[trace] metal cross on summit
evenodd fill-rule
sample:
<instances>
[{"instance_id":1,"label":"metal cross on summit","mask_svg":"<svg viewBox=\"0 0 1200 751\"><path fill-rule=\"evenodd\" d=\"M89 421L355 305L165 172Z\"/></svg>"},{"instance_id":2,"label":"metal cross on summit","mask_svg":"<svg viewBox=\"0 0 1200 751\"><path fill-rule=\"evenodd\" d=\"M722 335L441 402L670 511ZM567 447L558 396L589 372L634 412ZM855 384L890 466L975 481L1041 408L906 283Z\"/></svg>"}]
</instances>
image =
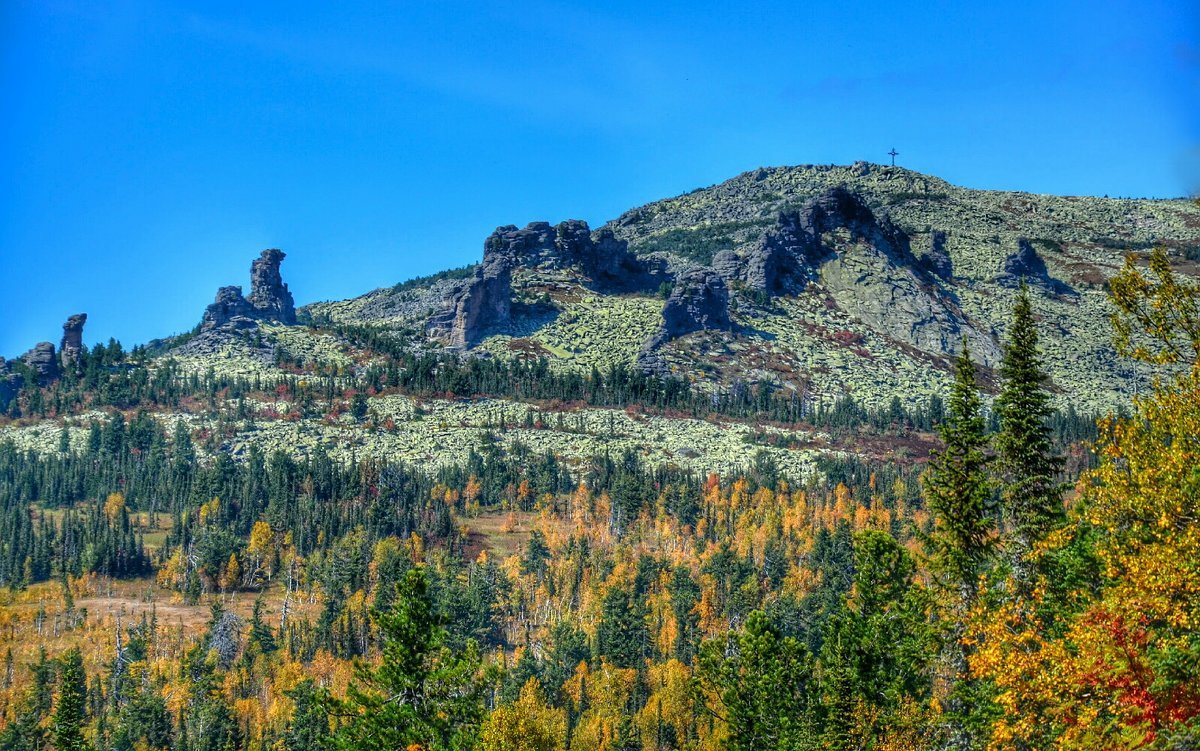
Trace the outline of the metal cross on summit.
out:
<instances>
[{"instance_id":1,"label":"metal cross on summit","mask_svg":"<svg viewBox=\"0 0 1200 751\"><path fill-rule=\"evenodd\" d=\"M891 166L895 167L895 157L900 154L893 148L887 153L892 157Z\"/></svg>"}]
</instances>

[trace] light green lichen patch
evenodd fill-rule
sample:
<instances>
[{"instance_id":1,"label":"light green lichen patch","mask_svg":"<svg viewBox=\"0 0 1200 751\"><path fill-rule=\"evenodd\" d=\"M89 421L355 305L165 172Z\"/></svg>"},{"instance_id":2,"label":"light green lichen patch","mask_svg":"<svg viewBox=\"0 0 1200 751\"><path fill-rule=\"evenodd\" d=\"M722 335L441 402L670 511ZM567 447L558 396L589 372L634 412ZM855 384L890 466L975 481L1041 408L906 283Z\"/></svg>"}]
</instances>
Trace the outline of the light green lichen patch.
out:
<instances>
[{"instance_id":1,"label":"light green lichen patch","mask_svg":"<svg viewBox=\"0 0 1200 751\"><path fill-rule=\"evenodd\" d=\"M519 443L537 455L550 452L569 462L579 463L605 452L616 454L632 449L651 465L670 463L700 471L730 474L748 467L759 447L747 445L754 433L747 425L627 414L620 410L588 409L565 413L544 411L536 407L499 400L460 402L434 400L418 403L406 397L388 396L372 399L369 406L381 425L391 420L396 428L372 430L347 422L331 425L315 420L264 423L234 437L228 447L237 455L254 442L266 451L284 447L302 454L321 448L337 458L379 456L435 467L460 462L484 440L494 440L509 451ZM763 447L786 474L800 479L811 473L816 450ZM816 439L814 435L769 429L803 440Z\"/></svg>"},{"instance_id":2,"label":"light green lichen patch","mask_svg":"<svg viewBox=\"0 0 1200 751\"><path fill-rule=\"evenodd\" d=\"M312 364L322 369L333 368L342 373L354 364L347 345L332 335L317 332L305 327L270 324L261 324L262 331L275 345L284 349L290 359L299 360L307 365Z\"/></svg>"},{"instance_id":3,"label":"light green lichen patch","mask_svg":"<svg viewBox=\"0 0 1200 751\"><path fill-rule=\"evenodd\" d=\"M672 464L698 471L731 475L749 468L759 450L766 452L786 475L800 480L811 475L818 449L754 445L755 430L746 424L653 416L608 409L581 409L564 413L504 400L451 401L443 400L416 400L396 394L369 399L370 418L361 424L344 414L336 419L258 419L224 421L236 427L235 432L220 440L214 449L230 452L236 459L246 457L252 444L268 455L278 450L302 457L322 450L336 460L346 461L374 457L435 468L464 462L471 451L490 441L509 452L521 446L536 458L550 452L575 467L603 453L617 455L631 449L650 465ZM85 449L91 420L107 421L108 414L97 412L60 422L46 421L33 425L0 427L0 441L10 440L19 448L45 454L58 453L62 426L68 427L72 452ZM179 419L196 436L217 431L218 421L209 415L158 413L154 416L170 432ZM758 427L757 433L774 434L795 445L824 444L830 439L827 435L769 427ZM255 402L251 406L285 412L288 404ZM199 440L196 449L203 456L209 456Z\"/></svg>"},{"instance_id":4,"label":"light green lichen patch","mask_svg":"<svg viewBox=\"0 0 1200 751\"><path fill-rule=\"evenodd\" d=\"M662 299L647 296L625 295L600 295L589 293L562 304L558 314L522 336L500 335L490 337L479 346L497 356L545 356L553 367L589 370L593 367L603 370L611 365L632 365L643 342L656 331L661 322Z\"/></svg>"}]
</instances>

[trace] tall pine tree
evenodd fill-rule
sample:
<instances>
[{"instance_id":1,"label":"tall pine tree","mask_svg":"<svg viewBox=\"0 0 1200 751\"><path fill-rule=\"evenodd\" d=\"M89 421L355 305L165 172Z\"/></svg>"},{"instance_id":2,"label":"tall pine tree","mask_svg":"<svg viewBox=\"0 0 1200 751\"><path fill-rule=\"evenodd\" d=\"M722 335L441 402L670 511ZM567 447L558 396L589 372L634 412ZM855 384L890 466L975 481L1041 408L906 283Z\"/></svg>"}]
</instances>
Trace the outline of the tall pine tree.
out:
<instances>
[{"instance_id":1,"label":"tall pine tree","mask_svg":"<svg viewBox=\"0 0 1200 751\"><path fill-rule=\"evenodd\" d=\"M1013 311L1013 319L1005 342L1000 370L1002 386L995 405L1001 427L995 441L998 469L1002 484L1003 511L1011 537L1009 556L1012 563L1014 583L1020 593L1029 587L1033 572L1029 558L1035 544L1064 521L1061 484L1057 481L1064 462L1054 449L1048 420L1052 412L1038 344L1038 335L1027 288L1023 284Z\"/></svg>"},{"instance_id":2,"label":"tall pine tree","mask_svg":"<svg viewBox=\"0 0 1200 751\"><path fill-rule=\"evenodd\" d=\"M83 736L83 727L86 721L85 715L87 694L87 683L80 649L76 647L67 652L61 659L59 694L52 721L55 747L58 751L83 751L88 748Z\"/></svg>"},{"instance_id":3,"label":"tall pine tree","mask_svg":"<svg viewBox=\"0 0 1200 751\"><path fill-rule=\"evenodd\" d=\"M417 746L425 751L455 751L472 746L484 709L477 674L481 665L478 650L473 641L456 654L445 646L446 634L435 615L425 570L416 568L409 570L399 584L393 611L375 616L383 642L381 663L375 667L359 664L345 701L335 703L335 712L348 720L333 740L336 748L358 751L389 751Z\"/></svg>"},{"instance_id":4,"label":"tall pine tree","mask_svg":"<svg viewBox=\"0 0 1200 751\"><path fill-rule=\"evenodd\" d=\"M923 479L924 496L933 515L934 527L927 540L933 573L945 600L948 627L943 637L943 658L952 687L947 701L948 741L951 748L966 750L980 747L981 723L976 721L979 711L978 687L971 678L968 663L969 651L963 639L969 614L979 597L979 580L991 556L995 537L993 482L988 473L986 426L973 363L965 341L955 365L955 380L940 433L945 448L933 457Z\"/></svg>"}]
</instances>

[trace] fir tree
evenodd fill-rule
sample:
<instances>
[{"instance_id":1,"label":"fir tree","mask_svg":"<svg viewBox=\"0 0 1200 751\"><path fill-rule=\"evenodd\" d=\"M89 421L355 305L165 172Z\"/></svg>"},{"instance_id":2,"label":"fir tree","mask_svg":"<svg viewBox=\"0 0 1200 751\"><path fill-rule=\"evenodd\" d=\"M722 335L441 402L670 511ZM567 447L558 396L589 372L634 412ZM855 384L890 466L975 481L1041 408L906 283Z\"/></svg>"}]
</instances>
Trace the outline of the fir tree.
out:
<instances>
[{"instance_id":1,"label":"fir tree","mask_svg":"<svg viewBox=\"0 0 1200 751\"><path fill-rule=\"evenodd\" d=\"M927 541L936 582L948 602L948 629L943 638L943 655L952 685L947 709L950 747L970 750L978 745L973 718L976 713L975 689L968 669L968 652L963 640L969 612L979 597L979 580L991 555L994 542L993 484L988 474L987 437L974 366L964 339L962 351L955 363L955 380L940 433L945 448L933 457L923 480L924 495L934 518L934 529Z\"/></svg>"},{"instance_id":2,"label":"fir tree","mask_svg":"<svg viewBox=\"0 0 1200 751\"><path fill-rule=\"evenodd\" d=\"M1028 559L1034 545L1051 530L1063 522L1062 488L1057 479L1064 461L1054 451L1049 419L1053 411L1045 385L1048 378L1042 368L1036 327L1027 288L1023 286L1013 310L1013 318L1004 347L1000 372L1002 387L995 404L1001 427L995 441L998 467L1002 485L1003 510L1012 538L1010 554L1016 587L1021 591L1028 586L1031 573Z\"/></svg>"},{"instance_id":3,"label":"fir tree","mask_svg":"<svg viewBox=\"0 0 1200 751\"><path fill-rule=\"evenodd\" d=\"M88 748L83 736L87 693L86 675L84 669L80 649L76 647L68 651L61 659L59 695L52 720L54 741L57 751L83 751Z\"/></svg>"},{"instance_id":4,"label":"fir tree","mask_svg":"<svg viewBox=\"0 0 1200 751\"><path fill-rule=\"evenodd\" d=\"M924 496L934 516L934 530L929 540L933 565L942 584L956 588L964 602L973 601L977 593L978 578L993 546L993 484L988 475L987 439L981 401L976 383L975 368L965 343L955 365L955 380L945 419L938 430L945 447L935 454L923 479Z\"/></svg>"},{"instance_id":5,"label":"fir tree","mask_svg":"<svg viewBox=\"0 0 1200 751\"><path fill-rule=\"evenodd\" d=\"M336 704L338 713L350 719L334 739L338 748L360 751L403 749L414 745L429 751L446 751L470 746L484 711L476 675L481 660L474 642L455 654L445 647L446 633L437 622L424 570L411 569L398 586L394 610L376 616L383 642L381 663L376 667L357 665L354 684L349 687L347 700Z\"/></svg>"}]
</instances>

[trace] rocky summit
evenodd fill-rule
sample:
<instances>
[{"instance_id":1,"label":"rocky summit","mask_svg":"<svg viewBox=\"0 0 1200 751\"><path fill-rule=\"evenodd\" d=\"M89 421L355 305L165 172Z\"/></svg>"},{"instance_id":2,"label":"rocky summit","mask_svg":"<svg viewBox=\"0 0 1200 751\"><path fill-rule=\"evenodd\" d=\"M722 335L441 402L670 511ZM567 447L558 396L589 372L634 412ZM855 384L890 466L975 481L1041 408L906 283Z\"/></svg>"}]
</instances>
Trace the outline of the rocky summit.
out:
<instances>
[{"instance_id":1,"label":"rocky summit","mask_svg":"<svg viewBox=\"0 0 1200 751\"><path fill-rule=\"evenodd\" d=\"M378 290L352 300L311 304L301 312L317 320L374 327L405 339L413 348L446 347L478 357L546 358L551 368L568 371L619 364L690 378L703 388L723 389L739 382L760 382L827 400L848 394L869 404L896 397L916 403L945 390L951 358L965 342L985 375L996 365L1009 309L1022 282L1034 292L1056 394L1086 410L1120 404L1149 379L1145 370L1116 358L1107 336L1108 304L1104 285L1129 253L1144 254L1157 243L1169 249L1183 274L1196 274L1194 251L1200 244L1200 210L1189 201L1064 197L969 189L902 168L860 163L848 166L808 166L755 169L720 184L630 210L598 229L577 220L500 226L484 242L482 262L455 279L445 275Z\"/></svg>"}]
</instances>

